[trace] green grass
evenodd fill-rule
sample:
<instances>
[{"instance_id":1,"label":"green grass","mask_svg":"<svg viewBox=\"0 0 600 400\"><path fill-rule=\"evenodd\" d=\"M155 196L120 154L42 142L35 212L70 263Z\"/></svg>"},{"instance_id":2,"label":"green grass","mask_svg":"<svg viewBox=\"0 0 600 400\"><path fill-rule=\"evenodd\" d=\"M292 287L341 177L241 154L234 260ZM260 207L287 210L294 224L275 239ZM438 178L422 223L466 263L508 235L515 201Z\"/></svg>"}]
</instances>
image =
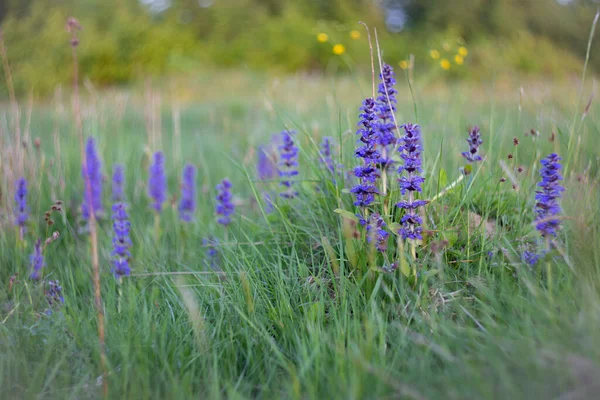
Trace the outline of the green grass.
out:
<instances>
[{"instance_id":1,"label":"green grass","mask_svg":"<svg viewBox=\"0 0 600 400\"><path fill-rule=\"evenodd\" d=\"M513 85L491 84L430 87L415 84L416 106L424 134L425 197L430 199L460 176L467 125L481 125L485 160L476 169L469 187L465 181L425 208L430 238L418 251L419 279L369 270L368 248L347 238L338 207L355 213L343 176L334 183L318 164L316 143L326 134L343 143L335 158L349 168L356 164L353 154L358 107L371 88L364 80L303 78L245 80L214 76L187 85L192 97L177 101L163 91L160 145L148 140L143 93L107 93L85 98L85 134L97 137L107 178L115 161L126 164L126 193L132 221L133 274L119 287L110 273L111 222L107 217L99 222L103 307L105 316L109 398L571 398L592 398L600 377L600 236L599 159L595 144L600 133L600 115L596 104L568 138L573 117L580 121L583 110L573 108L578 95L573 88L547 83L526 84L521 98ZM0 385L2 398L102 398L100 359L92 285L89 239L76 216L83 188L78 142L66 99L64 112L54 103L33 105L29 136L40 138L41 148L26 147L26 174L31 184L31 220L25 243L19 242L8 213L13 189L2 184L0 252ZM568 160L563 207L566 218L558 239L564 254L550 259L554 285L548 290L544 266L532 270L518 259L524 244L535 241L533 191L538 178L538 160L555 150ZM254 169L256 147L285 127L297 129L301 154L300 197L290 202L277 200L275 212L265 216L253 196L265 188L275 189L278 182L256 183ZM199 205L196 223L182 224L177 220L176 203L164 211L158 240L146 191L148 156L159 148L166 151L170 196L178 196L180 169L185 161L198 165ZM28 280L28 258L36 237L46 238L55 229L62 236L46 249L46 278L61 280L66 304L47 317L42 285ZM239 205L235 220L226 233L213 216L215 185L227 175L232 181ZM208 270L203 238L218 237L221 276ZM398 121L414 121L413 103L406 84L399 87ZM6 178L17 168L7 162L13 137L5 121L0 166ZM60 198L66 210L49 230L43 223L43 212ZM180 109L181 145L174 134L171 103ZM496 228L492 236L472 220L480 216ZM399 256L391 240L387 258L412 260L408 253ZM500 164L502 159L519 181L516 190ZM449 245L436 255L431 244L446 239ZM109 210L109 178L105 183L105 208ZM400 219L392 206L387 222ZM525 135L533 128L540 132L539 138ZM398 199L396 184L391 198ZM327 252L324 237L333 249Z\"/></svg>"}]
</instances>

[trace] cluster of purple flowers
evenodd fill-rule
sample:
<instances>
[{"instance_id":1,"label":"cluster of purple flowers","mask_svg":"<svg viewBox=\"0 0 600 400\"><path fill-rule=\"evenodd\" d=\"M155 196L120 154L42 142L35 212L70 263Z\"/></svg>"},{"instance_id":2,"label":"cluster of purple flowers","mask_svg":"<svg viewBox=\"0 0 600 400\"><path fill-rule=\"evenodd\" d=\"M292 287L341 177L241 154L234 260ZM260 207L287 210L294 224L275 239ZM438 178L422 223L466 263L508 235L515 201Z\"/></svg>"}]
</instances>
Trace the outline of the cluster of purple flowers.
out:
<instances>
[{"instance_id":1,"label":"cluster of purple flowers","mask_svg":"<svg viewBox=\"0 0 600 400\"><path fill-rule=\"evenodd\" d=\"M292 178L298 175L298 154L299 150L294 141L293 135L295 134L295 131L285 130L281 134L282 143L278 146L279 152L279 174L283 179L280 184L287 189L280 193L281 197L289 199L296 197L299 193L292 188L294 182Z\"/></svg>"},{"instance_id":2,"label":"cluster of purple flowers","mask_svg":"<svg viewBox=\"0 0 600 400\"><path fill-rule=\"evenodd\" d=\"M263 181L276 179L278 177L279 173L276 162L274 160L272 153L268 147L264 146L260 146L258 149L258 161L256 167L257 176L259 180Z\"/></svg>"},{"instance_id":3,"label":"cluster of purple flowers","mask_svg":"<svg viewBox=\"0 0 600 400\"><path fill-rule=\"evenodd\" d=\"M16 204L15 213L15 224L19 227L21 240L25 231L25 226L27 222L28 218L27 193L28 195L27 186L27 182L25 178L22 177L16 181L16 189L15 193L14 198Z\"/></svg>"},{"instance_id":4,"label":"cluster of purple flowers","mask_svg":"<svg viewBox=\"0 0 600 400\"><path fill-rule=\"evenodd\" d=\"M130 266L130 262L131 254L129 249L132 245L130 237L130 223L125 204L120 202L113 205L113 227L114 235L112 241L113 247L112 256L114 257L113 262L113 267L112 271L116 278L119 279L123 276L129 276L131 271Z\"/></svg>"},{"instance_id":5,"label":"cluster of purple flowers","mask_svg":"<svg viewBox=\"0 0 600 400\"><path fill-rule=\"evenodd\" d=\"M38 239L34 247L34 253L30 255L30 264L32 271L30 275L30 279L35 280L39 280L42 275L42 271L46 264L44 260L42 243L41 239Z\"/></svg>"},{"instance_id":6,"label":"cluster of purple flowers","mask_svg":"<svg viewBox=\"0 0 600 400\"><path fill-rule=\"evenodd\" d=\"M94 217L96 217L103 211L102 200L102 173L101 169L102 165L96 147L95 140L90 137L87 142L85 150L86 156L85 163L82 168L82 176L84 179L84 200L82 206L82 212L83 218L87 220L90 216L90 212L94 212Z\"/></svg>"},{"instance_id":7,"label":"cluster of purple flowers","mask_svg":"<svg viewBox=\"0 0 600 400\"><path fill-rule=\"evenodd\" d=\"M381 215L377 213L373 213L366 219L361 217L359 221L361 225L365 226L366 230L367 243L374 243L376 249L380 252L385 252L388 245L388 241L389 233L386 229L386 224L383 219Z\"/></svg>"},{"instance_id":8,"label":"cluster of purple flowers","mask_svg":"<svg viewBox=\"0 0 600 400\"><path fill-rule=\"evenodd\" d=\"M469 136L467 139L469 146L469 151L461 153L464 158L470 163L480 161L483 159L478 153L479 147L483 142L481 138L479 126L475 125L469 132Z\"/></svg>"},{"instance_id":9,"label":"cluster of purple flowers","mask_svg":"<svg viewBox=\"0 0 600 400\"><path fill-rule=\"evenodd\" d=\"M231 217L235 211L235 207L232 201L233 197L231 191L232 185L229 179L225 178L221 183L216 186L218 193L216 199L217 202L216 207L216 213L219 217L217 222L225 226L229 225L231 222Z\"/></svg>"},{"instance_id":10,"label":"cluster of purple flowers","mask_svg":"<svg viewBox=\"0 0 600 400\"><path fill-rule=\"evenodd\" d=\"M395 135L396 125L394 117L397 101L396 97L397 91L395 88L395 74L392 67L387 64L383 64L380 76L380 82L378 88L378 96L376 100L376 114L378 119L377 128L378 133L377 142L381 148L381 156L379 162L384 169L393 163L391 156L392 150L397 141Z\"/></svg>"},{"instance_id":11,"label":"cluster of purple flowers","mask_svg":"<svg viewBox=\"0 0 600 400\"><path fill-rule=\"evenodd\" d=\"M397 172L403 176L398 180L402 196L408 194L408 199L395 204L400 208L404 209L405 213L400 222L402 226L399 232L404 239L409 239L418 240L422 239L422 219L417 213L417 208L426 205L426 200L418 200L414 198L416 193L420 193L425 179L421 176L422 170L421 152L422 154L421 134L420 125L410 124L403 125L405 135L401 138L399 150L404 163L399 167Z\"/></svg>"},{"instance_id":12,"label":"cluster of purple flowers","mask_svg":"<svg viewBox=\"0 0 600 400\"><path fill-rule=\"evenodd\" d=\"M332 174L335 173L336 168L335 167L332 154L332 139L329 137L323 137L320 148L320 161Z\"/></svg>"},{"instance_id":13,"label":"cluster of purple flowers","mask_svg":"<svg viewBox=\"0 0 600 400\"><path fill-rule=\"evenodd\" d=\"M181 197L178 208L180 219L185 222L191 222L196 209L196 170L195 166L191 164L187 164L184 168L181 189Z\"/></svg>"},{"instance_id":14,"label":"cluster of purple flowers","mask_svg":"<svg viewBox=\"0 0 600 400\"><path fill-rule=\"evenodd\" d=\"M149 169L148 192L149 195L153 201L152 206L159 215L162 211L162 206L166 199L167 182L164 165L164 157L163 153L159 151L153 155L153 161Z\"/></svg>"},{"instance_id":15,"label":"cluster of purple flowers","mask_svg":"<svg viewBox=\"0 0 600 400\"><path fill-rule=\"evenodd\" d=\"M561 213L561 208L558 200L563 196L561 194L565 189L558 183L563 179L560 173L561 167L560 161L561 157L553 153L540 161L542 166L540 173L542 180L538 185L541 189L536 192L535 201L536 199L536 228L540 233L542 237L556 236L560 223L560 219L556 217Z\"/></svg>"},{"instance_id":16,"label":"cluster of purple flowers","mask_svg":"<svg viewBox=\"0 0 600 400\"><path fill-rule=\"evenodd\" d=\"M113 169L112 184L112 200L115 202L124 201L124 168L121 164L116 164Z\"/></svg>"},{"instance_id":17,"label":"cluster of purple flowers","mask_svg":"<svg viewBox=\"0 0 600 400\"><path fill-rule=\"evenodd\" d=\"M355 150L355 157L362 159L362 165L355 168L354 173L356 177L360 179L360 183L354 186L350 191L356 195L355 206L366 207L373 203L376 194L380 194L375 184L380 175L376 165L379 160L381 155L377 149L377 140L378 136L377 129L375 102L372 97L364 100L361 110L359 124L360 128L355 132L360 135L359 142L361 145Z\"/></svg>"},{"instance_id":18,"label":"cluster of purple flowers","mask_svg":"<svg viewBox=\"0 0 600 400\"><path fill-rule=\"evenodd\" d=\"M59 305L64 303L64 298L62 292L62 288L58 280L52 280L48 282L46 292L45 290L46 297L50 307L55 305ZM47 314L51 314L50 310Z\"/></svg>"},{"instance_id":19,"label":"cluster of purple flowers","mask_svg":"<svg viewBox=\"0 0 600 400\"><path fill-rule=\"evenodd\" d=\"M541 180L537 185L540 189L536 191L535 199L536 201L535 210L536 214L535 223L536 228L542 237L547 239L557 236L557 231L560 226L560 220L559 215L561 212L559 201L565 188L560 185L560 181L563 179L560 172L562 168L560 163L561 157L554 153L539 161L543 167L540 170ZM524 262L532 266L536 265L540 258L544 256L549 249L538 251L531 250L525 251L522 256Z\"/></svg>"}]
</instances>

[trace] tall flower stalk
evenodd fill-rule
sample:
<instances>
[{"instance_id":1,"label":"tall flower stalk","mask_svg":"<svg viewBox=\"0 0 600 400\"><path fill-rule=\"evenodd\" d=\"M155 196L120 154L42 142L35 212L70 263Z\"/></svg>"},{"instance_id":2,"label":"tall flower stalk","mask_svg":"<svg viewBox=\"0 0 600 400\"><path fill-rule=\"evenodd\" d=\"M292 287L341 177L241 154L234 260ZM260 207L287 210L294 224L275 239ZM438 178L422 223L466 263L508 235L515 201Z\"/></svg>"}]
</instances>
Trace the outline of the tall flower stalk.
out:
<instances>
[{"instance_id":1,"label":"tall flower stalk","mask_svg":"<svg viewBox=\"0 0 600 400\"><path fill-rule=\"evenodd\" d=\"M186 164L184 168L181 187L181 197L178 208L180 219L185 222L192 222L194 214L196 210L196 169L194 165L190 164Z\"/></svg>"},{"instance_id":2,"label":"tall flower stalk","mask_svg":"<svg viewBox=\"0 0 600 400\"><path fill-rule=\"evenodd\" d=\"M294 141L293 135L295 135L295 131L286 130L281 133L282 144L278 147L279 151L279 175L283 178L280 184L286 188L283 192L280 193L280 196L287 199L291 199L297 196L298 192L292 188L294 183L293 178L299 174L298 169L298 148Z\"/></svg>"},{"instance_id":3,"label":"tall flower stalk","mask_svg":"<svg viewBox=\"0 0 600 400\"><path fill-rule=\"evenodd\" d=\"M30 275L30 279L37 281L41 279L42 275L42 271L46 264L44 260L43 250L42 243L41 239L38 239L34 247L34 251L30 258L30 264L32 271Z\"/></svg>"},{"instance_id":4,"label":"tall flower stalk","mask_svg":"<svg viewBox=\"0 0 600 400\"><path fill-rule=\"evenodd\" d=\"M466 140L469 146L469 152L462 152L461 155L470 163L481 161L482 157L478 153L480 145L483 143L481 136L479 127L476 125L471 128L469 132L469 136Z\"/></svg>"},{"instance_id":5,"label":"tall flower stalk","mask_svg":"<svg viewBox=\"0 0 600 400\"><path fill-rule=\"evenodd\" d=\"M82 176L84 179L84 186L90 186L84 188L84 200L82 206L82 212L83 218L87 220L90 218L90 214L93 212L96 220L103 210L102 199L102 190L103 186L102 177L102 164L96 148L96 144L94 139L91 136L86 143L85 152L85 160L84 165L82 168Z\"/></svg>"},{"instance_id":6,"label":"tall flower stalk","mask_svg":"<svg viewBox=\"0 0 600 400\"><path fill-rule=\"evenodd\" d=\"M335 174L336 169L334 163L332 153L332 141L331 137L324 137L321 142L319 154L320 154L320 161L327 169L330 173Z\"/></svg>"},{"instance_id":7,"label":"tall flower stalk","mask_svg":"<svg viewBox=\"0 0 600 400\"><path fill-rule=\"evenodd\" d=\"M225 178L221 183L216 186L218 193L216 199L217 202L215 211L218 217L218 223L223 225L227 227L231 222L231 217L235 211L235 207L232 201L233 197L231 191L232 185L229 179Z\"/></svg>"},{"instance_id":8,"label":"tall flower stalk","mask_svg":"<svg viewBox=\"0 0 600 400\"><path fill-rule=\"evenodd\" d=\"M164 165L164 157L163 153L159 151L153 155L153 161L149 169L148 194L152 200L152 206L159 215L162 211L162 206L166 199L167 178L166 177Z\"/></svg>"},{"instance_id":9,"label":"tall flower stalk","mask_svg":"<svg viewBox=\"0 0 600 400\"><path fill-rule=\"evenodd\" d=\"M402 176L398 179L402 196L407 196L407 199L399 202L395 204L405 212L400 222L401 226L399 232L402 238L414 241L422 239L422 219L417 212L418 208L426 204L426 200L417 200L414 196L422 191L422 185L425 179L421 176L422 170L421 153L422 155L421 133L421 129L419 125L409 123L402 126L405 134L402 138L399 149L403 163L396 171ZM413 256L414 254L414 245L413 247Z\"/></svg>"},{"instance_id":10,"label":"tall flower stalk","mask_svg":"<svg viewBox=\"0 0 600 400\"><path fill-rule=\"evenodd\" d=\"M120 202L114 204L112 209L113 211L113 240L112 238L113 249L112 253L113 259L112 263L113 265L112 271L116 279L120 281L123 276L129 276L131 271L130 264L131 255L130 250L132 243L130 237L130 229L131 225L129 219L125 203Z\"/></svg>"},{"instance_id":11,"label":"tall flower stalk","mask_svg":"<svg viewBox=\"0 0 600 400\"><path fill-rule=\"evenodd\" d=\"M112 200L115 202L119 202L124 200L124 168L121 164L116 164L113 169L112 184Z\"/></svg>"},{"instance_id":12,"label":"tall flower stalk","mask_svg":"<svg viewBox=\"0 0 600 400\"><path fill-rule=\"evenodd\" d=\"M356 197L354 205L364 208L372 204L376 196L379 192L376 186L376 182L380 175L376 165L381 156L377 148L377 128L375 102L372 97L364 100L359 117L358 129L356 134L360 136L358 141L359 145L355 152L355 157L362 160L362 165L357 166L354 170L354 174L361 181L350 190Z\"/></svg>"},{"instance_id":13,"label":"tall flower stalk","mask_svg":"<svg viewBox=\"0 0 600 400\"><path fill-rule=\"evenodd\" d=\"M556 237L557 233L560 228L560 216L561 212L560 199L565 188L559 184L563 178L560 172L562 168L560 163L561 157L553 153L540 161L542 166L540 170L541 181L536 185L540 188L536 192L535 198L536 202L535 209L536 216L535 221L535 227L545 241L545 249L541 251L528 251L524 252L523 257L524 261L534 267L544 255L551 250L551 241L552 237ZM552 277L551 264L546 262L548 288L552 289Z\"/></svg>"},{"instance_id":14,"label":"tall flower stalk","mask_svg":"<svg viewBox=\"0 0 600 400\"><path fill-rule=\"evenodd\" d=\"M396 110L397 98L396 100L397 90L394 88L396 83L394 69L389 65L384 63L379 77L381 81L378 86L378 96L376 100L376 112L378 120L377 127L378 133L377 142L381 149L381 157L379 162L384 170L393 164L391 156L393 148L397 141L395 134L396 129L396 125L394 117Z\"/></svg>"},{"instance_id":15,"label":"tall flower stalk","mask_svg":"<svg viewBox=\"0 0 600 400\"><path fill-rule=\"evenodd\" d=\"M20 240L23 240L26 229L26 224L28 219L29 209L27 203L27 197L28 193L27 186L27 182L25 178L22 177L16 181L16 188L14 198L16 204L15 213L15 224L19 229L19 236Z\"/></svg>"}]
</instances>

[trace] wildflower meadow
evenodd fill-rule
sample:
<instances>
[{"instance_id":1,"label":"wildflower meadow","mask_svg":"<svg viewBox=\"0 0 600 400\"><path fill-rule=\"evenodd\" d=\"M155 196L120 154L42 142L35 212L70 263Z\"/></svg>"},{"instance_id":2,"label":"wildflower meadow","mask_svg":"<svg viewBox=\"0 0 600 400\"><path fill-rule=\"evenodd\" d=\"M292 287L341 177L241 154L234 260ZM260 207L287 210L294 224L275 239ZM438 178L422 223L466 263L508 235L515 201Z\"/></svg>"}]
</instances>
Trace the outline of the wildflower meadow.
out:
<instances>
[{"instance_id":1,"label":"wildflower meadow","mask_svg":"<svg viewBox=\"0 0 600 400\"><path fill-rule=\"evenodd\" d=\"M600 113L593 94L597 83L587 70L567 85L544 82L469 85L449 82L433 91L418 85L418 62L387 62L384 50L371 41L372 70L358 68L348 77L297 76L240 82L223 74L187 90L205 94L204 101L182 102L171 88L148 83L145 87L97 92L78 74L78 51L85 41L85 29L70 18L61 43L71 49L73 83L46 102L28 102L12 94L0 121L0 398L228 398L338 399L537 398L590 399L599 393L600 361ZM2 54L5 76L10 77L10 42ZM359 24L351 38L371 37L372 32ZM461 65L469 52L462 46L455 62ZM346 49L339 43L332 51L341 56ZM323 32L317 42L329 40Z\"/></svg>"}]
</instances>

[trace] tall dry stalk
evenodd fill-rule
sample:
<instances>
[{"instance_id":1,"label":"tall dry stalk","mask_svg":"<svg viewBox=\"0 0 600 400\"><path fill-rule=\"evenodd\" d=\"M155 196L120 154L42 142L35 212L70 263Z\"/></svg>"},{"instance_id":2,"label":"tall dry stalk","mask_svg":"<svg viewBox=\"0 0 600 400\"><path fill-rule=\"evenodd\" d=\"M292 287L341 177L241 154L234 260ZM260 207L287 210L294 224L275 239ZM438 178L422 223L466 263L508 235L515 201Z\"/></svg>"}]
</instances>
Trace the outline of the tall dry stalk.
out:
<instances>
[{"instance_id":1,"label":"tall dry stalk","mask_svg":"<svg viewBox=\"0 0 600 400\"><path fill-rule=\"evenodd\" d=\"M108 388L106 359L105 340L104 319L101 293L99 263L95 210L92 208L89 214L89 227L91 242L91 249L94 291L95 303L97 315L99 346L100 346L100 359L102 371L103 393L106 398L108 395ZM84 138L79 96L79 85L78 66L77 47L79 43L77 36L77 32L82 29L77 19L70 17L67 23L67 29L71 34L71 42L73 62L73 109L75 120L76 129L80 140L80 149L81 153L86 191L86 195L89 200L92 197L91 182L87 168L87 164L86 153L84 147Z\"/></svg>"}]
</instances>

